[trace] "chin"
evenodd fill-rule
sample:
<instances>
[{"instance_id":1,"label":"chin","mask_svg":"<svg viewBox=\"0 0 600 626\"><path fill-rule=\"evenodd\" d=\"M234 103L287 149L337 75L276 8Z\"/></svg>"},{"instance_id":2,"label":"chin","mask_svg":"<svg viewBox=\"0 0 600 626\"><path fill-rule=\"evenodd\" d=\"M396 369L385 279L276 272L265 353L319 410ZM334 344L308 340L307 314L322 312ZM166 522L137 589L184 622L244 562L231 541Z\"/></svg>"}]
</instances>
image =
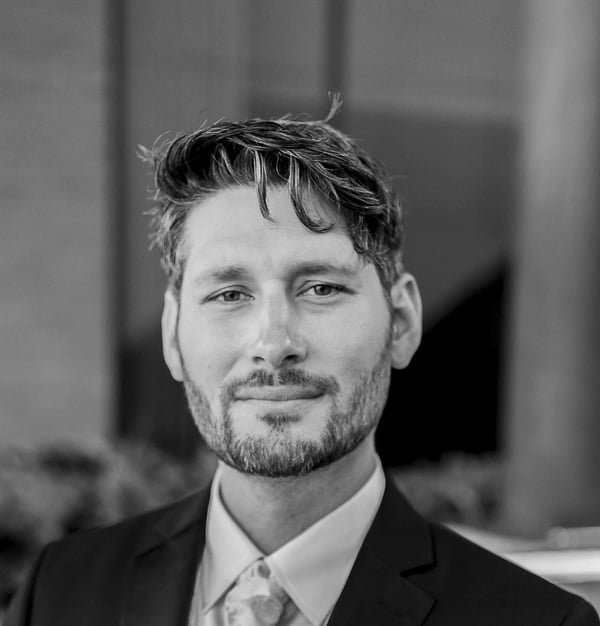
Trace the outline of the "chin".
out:
<instances>
[{"instance_id":1,"label":"chin","mask_svg":"<svg viewBox=\"0 0 600 626\"><path fill-rule=\"evenodd\" d=\"M301 477L315 471L329 466L354 451L367 437L371 431L358 431L347 433L342 437L331 428L325 428L321 435L315 438L308 438L290 433L289 427L285 424L280 432L273 428L267 435L250 435L243 437L232 437L219 449L214 450L220 459L237 470L247 474L269 478L282 478Z\"/></svg>"}]
</instances>

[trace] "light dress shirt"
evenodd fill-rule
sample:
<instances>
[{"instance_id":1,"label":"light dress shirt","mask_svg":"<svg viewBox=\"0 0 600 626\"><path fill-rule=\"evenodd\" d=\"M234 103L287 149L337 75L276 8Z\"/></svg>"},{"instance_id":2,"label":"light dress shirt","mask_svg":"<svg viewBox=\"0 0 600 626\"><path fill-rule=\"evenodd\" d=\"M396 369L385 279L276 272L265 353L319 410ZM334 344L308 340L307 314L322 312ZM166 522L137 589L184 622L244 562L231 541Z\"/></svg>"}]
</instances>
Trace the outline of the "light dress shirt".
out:
<instances>
[{"instance_id":1,"label":"light dress shirt","mask_svg":"<svg viewBox=\"0 0 600 626\"><path fill-rule=\"evenodd\" d=\"M213 480L206 526L206 542L198 572L189 621L189 626L226 626L224 607L225 595L239 575L257 559L264 558L271 571L298 609L287 626L322 626L326 624L345 584L363 541L379 507L385 486L385 477L378 457L376 468L365 484L344 503L267 557L257 548L236 523L225 508L220 495L220 465Z\"/></svg>"}]
</instances>

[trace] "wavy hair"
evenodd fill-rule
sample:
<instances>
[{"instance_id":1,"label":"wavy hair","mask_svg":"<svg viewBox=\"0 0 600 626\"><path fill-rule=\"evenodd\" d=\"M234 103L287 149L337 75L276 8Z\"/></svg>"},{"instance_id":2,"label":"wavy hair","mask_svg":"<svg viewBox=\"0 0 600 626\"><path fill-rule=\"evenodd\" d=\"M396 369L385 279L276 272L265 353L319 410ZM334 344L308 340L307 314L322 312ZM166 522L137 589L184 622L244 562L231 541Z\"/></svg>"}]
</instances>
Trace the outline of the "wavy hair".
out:
<instances>
[{"instance_id":1,"label":"wavy hair","mask_svg":"<svg viewBox=\"0 0 600 626\"><path fill-rule=\"evenodd\" d=\"M186 217L193 206L220 190L241 186L255 186L260 211L265 219L271 220L267 200L267 187L286 187L298 219L306 227L315 232L327 232L334 224L308 213L304 200L307 194L315 194L337 210L342 216L356 252L375 265L386 295L402 272L401 254L404 236L402 214L399 198L383 166L359 147L355 141L330 125L331 113L325 120L309 121L288 116L272 120L252 119L241 122L221 120L190 133L177 135L173 140L158 141L152 149L141 148L141 157L153 166L155 189L150 228L151 245L158 247L170 287L179 292L185 266L185 233Z\"/></svg>"}]
</instances>

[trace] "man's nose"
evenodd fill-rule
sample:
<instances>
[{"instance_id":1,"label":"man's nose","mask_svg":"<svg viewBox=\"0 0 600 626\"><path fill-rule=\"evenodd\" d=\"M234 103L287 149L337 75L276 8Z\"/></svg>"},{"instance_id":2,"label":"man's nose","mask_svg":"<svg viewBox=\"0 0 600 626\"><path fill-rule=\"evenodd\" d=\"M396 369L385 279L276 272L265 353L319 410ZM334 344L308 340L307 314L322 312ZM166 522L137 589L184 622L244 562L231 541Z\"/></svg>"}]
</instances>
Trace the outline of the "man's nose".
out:
<instances>
[{"instance_id":1,"label":"man's nose","mask_svg":"<svg viewBox=\"0 0 600 626\"><path fill-rule=\"evenodd\" d=\"M293 309L285 299L279 298L266 301L259 312L257 337L252 346L252 359L255 364L269 365L274 368L295 364L301 362L306 358L307 348L305 343L299 334Z\"/></svg>"}]
</instances>

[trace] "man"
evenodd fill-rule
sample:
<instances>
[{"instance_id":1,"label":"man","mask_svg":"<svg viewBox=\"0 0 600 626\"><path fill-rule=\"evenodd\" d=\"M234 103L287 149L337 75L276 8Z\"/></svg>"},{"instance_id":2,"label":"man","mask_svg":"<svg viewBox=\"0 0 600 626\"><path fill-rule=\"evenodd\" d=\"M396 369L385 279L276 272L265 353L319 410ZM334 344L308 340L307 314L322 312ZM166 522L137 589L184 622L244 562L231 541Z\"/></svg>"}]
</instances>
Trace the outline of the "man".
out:
<instances>
[{"instance_id":1,"label":"man","mask_svg":"<svg viewBox=\"0 0 600 626\"><path fill-rule=\"evenodd\" d=\"M391 367L406 368L421 337L421 304L416 281L401 267L402 223L398 198L382 168L352 141L326 123L288 119L215 123L145 154L154 162L157 192L152 229L168 278L162 323L165 360L174 378L183 383L195 423L221 462L209 491L108 529L87 532L46 548L8 616L8 625L263 625L401 625L599 625L594 610L584 601L488 553L452 533L421 518L385 478L374 448L374 431L386 401Z\"/></svg>"}]
</instances>

